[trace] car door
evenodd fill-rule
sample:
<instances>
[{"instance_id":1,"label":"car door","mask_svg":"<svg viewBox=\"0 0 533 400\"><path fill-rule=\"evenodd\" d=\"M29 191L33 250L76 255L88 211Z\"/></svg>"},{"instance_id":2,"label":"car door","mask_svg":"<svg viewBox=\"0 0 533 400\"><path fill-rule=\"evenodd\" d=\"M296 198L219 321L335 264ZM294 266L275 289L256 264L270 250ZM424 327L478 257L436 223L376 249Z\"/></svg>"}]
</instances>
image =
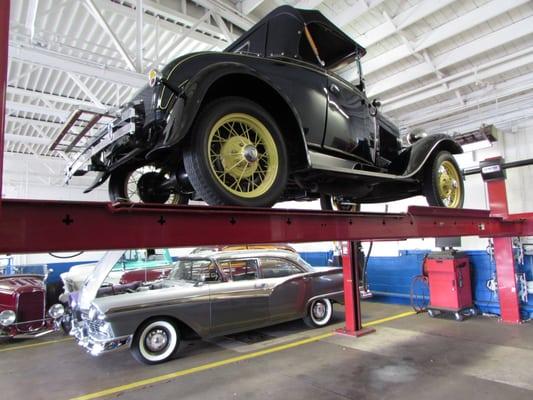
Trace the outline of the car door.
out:
<instances>
[{"instance_id":1,"label":"car door","mask_svg":"<svg viewBox=\"0 0 533 400\"><path fill-rule=\"evenodd\" d=\"M323 144L325 149L339 153L339 155L354 156L370 161L372 158L370 149L372 145L373 131L373 126L366 97L354 86L330 73L328 77L328 93L327 126Z\"/></svg>"},{"instance_id":2,"label":"car door","mask_svg":"<svg viewBox=\"0 0 533 400\"><path fill-rule=\"evenodd\" d=\"M220 284L210 286L211 314L211 331L213 336L252 329L269 323L269 295L268 288L259 279L258 262L256 258L241 258L243 259L220 260L218 264L220 269L229 280Z\"/></svg>"},{"instance_id":3,"label":"car door","mask_svg":"<svg viewBox=\"0 0 533 400\"><path fill-rule=\"evenodd\" d=\"M309 297L310 289L310 278L306 275L307 271L302 267L287 259L274 257L269 257L260 259L261 274L262 280L266 287L271 290L269 301L270 318L273 323L299 318L303 315Z\"/></svg>"}]
</instances>

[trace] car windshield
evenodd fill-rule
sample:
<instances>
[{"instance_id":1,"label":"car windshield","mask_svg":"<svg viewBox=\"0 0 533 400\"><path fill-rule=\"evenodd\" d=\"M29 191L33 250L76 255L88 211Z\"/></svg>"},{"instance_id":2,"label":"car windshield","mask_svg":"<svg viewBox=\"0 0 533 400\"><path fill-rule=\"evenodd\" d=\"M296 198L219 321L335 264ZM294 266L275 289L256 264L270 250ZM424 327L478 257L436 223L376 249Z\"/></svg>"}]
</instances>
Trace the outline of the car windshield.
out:
<instances>
[{"instance_id":1,"label":"car windshield","mask_svg":"<svg viewBox=\"0 0 533 400\"><path fill-rule=\"evenodd\" d=\"M169 275L167 279L174 280L178 280L191 282L216 281L221 280L216 267L210 259L184 259L178 261Z\"/></svg>"}]
</instances>

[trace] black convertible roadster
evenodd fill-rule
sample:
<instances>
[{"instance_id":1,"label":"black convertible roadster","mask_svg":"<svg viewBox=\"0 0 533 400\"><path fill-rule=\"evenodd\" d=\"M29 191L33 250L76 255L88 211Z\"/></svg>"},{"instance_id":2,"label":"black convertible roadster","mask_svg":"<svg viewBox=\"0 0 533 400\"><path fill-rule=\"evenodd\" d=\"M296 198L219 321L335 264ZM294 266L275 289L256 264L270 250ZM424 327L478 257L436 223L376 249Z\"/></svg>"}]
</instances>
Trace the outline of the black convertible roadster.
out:
<instances>
[{"instance_id":1,"label":"black convertible roadster","mask_svg":"<svg viewBox=\"0 0 533 400\"><path fill-rule=\"evenodd\" d=\"M194 53L175 59L161 71L150 71L149 82L122 108L118 117L88 142L77 158L67 169L67 181L74 176L97 170L98 176L89 191L109 179L109 193L112 201L185 204L191 199L204 201L211 205L231 205L267 207L279 201L321 199L323 208L352 209L356 204L391 201L423 194L430 205L457 208L463 205L464 189L461 173L452 155L463 151L459 145L448 135L434 135L415 138L407 148L402 146L397 128L379 112L379 101L366 98L360 60L365 54L365 49L352 40L319 12L283 6L274 10L222 52ZM352 84L335 73L352 63L358 71L358 82Z\"/></svg>"}]
</instances>

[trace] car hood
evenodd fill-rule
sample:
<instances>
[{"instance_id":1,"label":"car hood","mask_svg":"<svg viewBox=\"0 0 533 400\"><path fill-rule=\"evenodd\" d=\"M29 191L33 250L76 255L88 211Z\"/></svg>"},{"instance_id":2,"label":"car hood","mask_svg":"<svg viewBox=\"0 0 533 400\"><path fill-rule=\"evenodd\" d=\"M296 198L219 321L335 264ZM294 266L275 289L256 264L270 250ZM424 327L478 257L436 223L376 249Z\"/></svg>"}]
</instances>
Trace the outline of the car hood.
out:
<instances>
[{"instance_id":1,"label":"car hood","mask_svg":"<svg viewBox=\"0 0 533 400\"><path fill-rule=\"evenodd\" d=\"M113 250L105 253L101 260L97 262L95 267L91 274L86 278L82 287L80 290L79 299L79 306L81 310L88 310L100 287L113 267L118 261L124 252L124 250Z\"/></svg>"}]
</instances>

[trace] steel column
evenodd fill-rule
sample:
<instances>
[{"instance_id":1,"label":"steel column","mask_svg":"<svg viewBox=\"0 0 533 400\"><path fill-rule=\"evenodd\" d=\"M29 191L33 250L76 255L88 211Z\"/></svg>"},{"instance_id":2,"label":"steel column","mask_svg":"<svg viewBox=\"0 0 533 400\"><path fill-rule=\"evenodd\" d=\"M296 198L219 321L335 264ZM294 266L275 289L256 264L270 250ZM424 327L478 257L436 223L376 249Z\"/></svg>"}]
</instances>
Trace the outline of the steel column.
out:
<instances>
[{"instance_id":1,"label":"steel column","mask_svg":"<svg viewBox=\"0 0 533 400\"><path fill-rule=\"evenodd\" d=\"M3 173L3 164L5 128L5 116L6 94L7 84L8 62L9 25L10 7L10 0L4 0L0 9L0 207L2 203Z\"/></svg>"},{"instance_id":2,"label":"steel column","mask_svg":"<svg viewBox=\"0 0 533 400\"><path fill-rule=\"evenodd\" d=\"M494 255L496 266L496 272L498 284L498 294L500 305L501 321L507 323L515 324L520 322L520 309L516 281L514 258L512 244L512 239L508 237L493 238L494 248ZM506 190L505 178L493 179L486 182L487 186L489 205L491 211L491 215L504 218L508 216L508 204Z\"/></svg>"},{"instance_id":3,"label":"steel column","mask_svg":"<svg viewBox=\"0 0 533 400\"><path fill-rule=\"evenodd\" d=\"M338 334L339 333L357 337L376 331L372 328L363 328L362 324L361 315L360 297L359 284L360 280L359 273L359 242L351 241L342 243L342 259L344 286L345 327L337 330Z\"/></svg>"}]
</instances>

